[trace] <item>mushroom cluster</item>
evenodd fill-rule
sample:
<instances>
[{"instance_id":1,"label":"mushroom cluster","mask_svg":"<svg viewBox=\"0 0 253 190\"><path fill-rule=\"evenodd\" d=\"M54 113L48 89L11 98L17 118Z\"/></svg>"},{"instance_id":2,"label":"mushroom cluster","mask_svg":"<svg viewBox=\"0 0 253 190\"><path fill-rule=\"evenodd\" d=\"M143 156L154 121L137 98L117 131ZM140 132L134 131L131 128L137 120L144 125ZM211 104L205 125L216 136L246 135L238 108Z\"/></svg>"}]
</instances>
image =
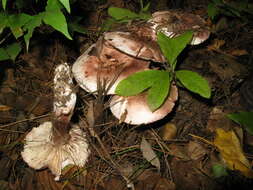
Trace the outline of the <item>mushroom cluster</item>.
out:
<instances>
[{"instance_id":1,"label":"mushroom cluster","mask_svg":"<svg viewBox=\"0 0 253 190\"><path fill-rule=\"evenodd\" d=\"M162 32L169 37L174 37L179 35L188 30L192 30L194 32L191 44L196 45L201 43L209 37L210 33L208 29L205 25L205 21L197 15L178 11L160 11L152 14L152 18L145 23L129 25L125 31L107 32L94 44L89 48L77 59L72 68L73 74L78 84L87 92L94 93L98 90L98 82L106 82L107 95L113 95L112 100L110 104L110 108L114 116L126 123L133 124L146 124L154 122L163 118L172 110L177 99L178 95L177 87L173 84L171 87L170 93L165 102L159 109L153 112L148 107L146 98L147 94L144 92L136 96L128 97L121 97L114 95L116 86L122 80L132 74L140 71L149 70L150 61L157 62L164 62L166 61L157 43L157 33Z\"/></svg>"},{"instance_id":2,"label":"mushroom cluster","mask_svg":"<svg viewBox=\"0 0 253 190\"><path fill-rule=\"evenodd\" d=\"M86 135L79 125L70 123L76 101L76 94L73 89L72 74L80 87L88 92L93 93L97 93L99 82L105 83L106 95L113 95L110 104L110 108L114 116L124 122L131 124L146 124L154 122L163 118L172 110L178 97L178 89L173 83L170 88L170 93L162 106L157 110L153 112L149 109L146 98L147 94L146 91L136 96L122 97L115 95L115 88L120 81L132 74L140 71L149 70L150 62L164 62L166 61L157 43L157 32L162 32L170 37L175 37L187 30L192 30L194 34L191 44L195 45L204 42L209 36L209 32L204 23L206 23L200 17L192 14L176 11L161 11L153 14L151 19L141 24L133 25L128 26L127 31L108 32L103 34L96 43L92 45L77 59L72 68L72 73L69 66L65 63L56 67L54 79L54 93L53 116L51 120L43 123L37 127L33 128L26 136L24 149L21 154L25 162L34 169L49 168L55 176L55 180L59 180L61 174L61 170L66 166L70 164L76 165L81 167L84 166L90 153L87 142Z\"/></svg>"}]
</instances>

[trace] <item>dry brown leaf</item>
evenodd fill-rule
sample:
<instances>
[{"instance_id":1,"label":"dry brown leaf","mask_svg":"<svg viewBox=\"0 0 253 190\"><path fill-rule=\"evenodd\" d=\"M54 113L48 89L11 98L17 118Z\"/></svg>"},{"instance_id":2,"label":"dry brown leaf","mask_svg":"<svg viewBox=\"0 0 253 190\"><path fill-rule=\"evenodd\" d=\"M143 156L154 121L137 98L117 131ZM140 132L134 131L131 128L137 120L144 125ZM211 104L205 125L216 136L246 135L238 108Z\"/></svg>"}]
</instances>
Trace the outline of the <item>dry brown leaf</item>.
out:
<instances>
[{"instance_id":1,"label":"dry brown leaf","mask_svg":"<svg viewBox=\"0 0 253 190\"><path fill-rule=\"evenodd\" d=\"M0 111L7 111L11 110L11 107L4 105L0 105Z\"/></svg>"},{"instance_id":2,"label":"dry brown leaf","mask_svg":"<svg viewBox=\"0 0 253 190\"><path fill-rule=\"evenodd\" d=\"M143 157L154 166L160 171L160 162L157 156L153 150L151 146L145 138L146 137L143 137L141 143L140 148L143 154Z\"/></svg>"},{"instance_id":3,"label":"dry brown leaf","mask_svg":"<svg viewBox=\"0 0 253 190\"><path fill-rule=\"evenodd\" d=\"M189 157L193 160L197 160L203 157L207 154L207 150L200 144L194 141L190 141L188 144L187 148Z\"/></svg>"},{"instance_id":4,"label":"dry brown leaf","mask_svg":"<svg viewBox=\"0 0 253 190\"><path fill-rule=\"evenodd\" d=\"M231 50L226 53L234 56L238 56L247 55L248 53L246 50L242 49L233 49L235 50Z\"/></svg>"},{"instance_id":5,"label":"dry brown leaf","mask_svg":"<svg viewBox=\"0 0 253 190\"><path fill-rule=\"evenodd\" d=\"M214 39L213 43L206 48L210 51L215 51L220 50L220 49L225 43L225 41L224 40Z\"/></svg>"},{"instance_id":6,"label":"dry brown leaf","mask_svg":"<svg viewBox=\"0 0 253 190\"><path fill-rule=\"evenodd\" d=\"M246 177L253 178L253 171L249 168L251 168L250 164L246 157L244 156L239 140L236 135L233 131L229 131L227 132L224 130L219 128L217 129L216 130L216 134L217 134L214 140L214 144L218 149L222 157L225 161L229 169L234 170L238 170L242 172Z\"/></svg>"}]
</instances>

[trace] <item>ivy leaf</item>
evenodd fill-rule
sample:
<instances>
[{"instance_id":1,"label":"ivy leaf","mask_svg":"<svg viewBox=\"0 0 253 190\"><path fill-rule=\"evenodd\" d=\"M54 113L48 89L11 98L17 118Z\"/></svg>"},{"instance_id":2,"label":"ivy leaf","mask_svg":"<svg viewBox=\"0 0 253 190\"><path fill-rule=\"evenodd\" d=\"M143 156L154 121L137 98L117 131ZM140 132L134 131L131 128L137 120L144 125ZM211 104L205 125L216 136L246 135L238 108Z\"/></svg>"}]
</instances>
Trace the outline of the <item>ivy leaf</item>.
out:
<instances>
[{"instance_id":1,"label":"ivy leaf","mask_svg":"<svg viewBox=\"0 0 253 190\"><path fill-rule=\"evenodd\" d=\"M242 112L229 114L227 115L230 119L239 124L243 125L250 134L253 135L253 111L249 112Z\"/></svg>"},{"instance_id":2,"label":"ivy leaf","mask_svg":"<svg viewBox=\"0 0 253 190\"><path fill-rule=\"evenodd\" d=\"M127 22L130 20L132 20L137 18L140 16L137 13L133 12L128 9L123 8L111 7L108 10L108 14L116 20L118 21Z\"/></svg>"},{"instance_id":3,"label":"ivy leaf","mask_svg":"<svg viewBox=\"0 0 253 190\"><path fill-rule=\"evenodd\" d=\"M178 56L183 50L186 46L191 40L193 35L193 33L192 31L188 31L183 34L174 38L170 38L165 35L164 33L160 32L158 33L157 37L157 41L161 49L163 54L166 58L169 64L172 66L174 65L176 60Z\"/></svg>"},{"instance_id":4,"label":"ivy leaf","mask_svg":"<svg viewBox=\"0 0 253 190\"><path fill-rule=\"evenodd\" d=\"M197 73L191 71L185 70L178 70L180 71L176 71L176 78L181 82L184 87L193 92L196 93L205 98L210 98L211 94L211 90L209 86L208 81L201 76Z\"/></svg>"},{"instance_id":5,"label":"ivy leaf","mask_svg":"<svg viewBox=\"0 0 253 190\"><path fill-rule=\"evenodd\" d=\"M68 39L72 40L72 39L68 31L67 23L64 15L61 11L60 9L60 5L57 1L53 0L48 0L46 8L45 17L44 15L43 21L47 24L51 26L56 30L64 34Z\"/></svg>"},{"instance_id":6,"label":"ivy leaf","mask_svg":"<svg viewBox=\"0 0 253 190\"><path fill-rule=\"evenodd\" d=\"M59 0L68 12L69 13L71 13L69 0Z\"/></svg>"},{"instance_id":7,"label":"ivy leaf","mask_svg":"<svg viewBox=\"0 0 253 190\"><path fill-rule=\"evenodd\" d=\"M24 36L25 44L26 42L26 47L27 51L28 51L30 39L32 36L33 32L35 28L41 25L42 21L42 19L44 15L45 14L41 13L37 15L34 15L33 17L29 22L25 24L24 29L28 31L27 32Z\"/></svg>"},{"instance_id":8,"label":"ivy leaf","mask_svg":"<svg viewBox=\"0 0 253 190\"><path fill-rule=\"evenodd\" d=\"M137 72L123 80L117 85L116 90L115 89L116 94L123 96L131 96L136 95L148 89L148 92L147 101L151 111L154 111L162 105L169 92L169 89L171 77L167 71L153 70L149 70L147 71Z\"/></svg>"},{"instance_id":9,"label":"ivy leaf","mask_svg":"<svg viewBox=\"0 0 253 190\"><path fill-rule=\"evenodd\" d=\"M14 43L10 45L5 48L0 48L0 61L11 59L11 60L15 61L15 60L17 56L20 52L22 49L19 43Z\"/></svg>"},{"instance_id":10,"label":"ivy leaf","mask_svg":"<svg viewBox=\"0 0 253 190\"><path fill-rule=\"evenodd\" d=\"M212 172L215 178L218 178L223 176L227 176L228 174L228 173L225 166L224 166L220 164L214 164L212 167Z\"/></svg>"}]
</instances>

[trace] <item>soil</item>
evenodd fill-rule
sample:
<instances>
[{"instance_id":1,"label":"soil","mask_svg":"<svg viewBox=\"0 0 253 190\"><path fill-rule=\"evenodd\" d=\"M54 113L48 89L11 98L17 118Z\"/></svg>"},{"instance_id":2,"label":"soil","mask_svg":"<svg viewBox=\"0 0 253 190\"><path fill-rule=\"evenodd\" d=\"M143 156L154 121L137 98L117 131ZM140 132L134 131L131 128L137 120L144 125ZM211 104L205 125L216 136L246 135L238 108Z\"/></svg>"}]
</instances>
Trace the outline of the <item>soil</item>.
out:
<instances>
[{"instance_id":1,"label":"soil","mask_svg":"<svg viewBox=\"0 0 253 190\"><path fill-rule=\"evenodd\" d=\"M212 88L212 99L205 99L179 87L179 98L173 111L162 120L148 125L136 126L121 123L113 117L108 106L111 97L89 94L76 85L78 92L78 100L73 117L72 122L81 122L84 130L88 133L91 154L85 168L79 168L72 166L65 168L59 182L54 181L54 177L47 168L37 171L31 168L22 160L21 153L26 135L30 130L51 117L53 96L52 90L54 69L59 63L66 62L72 65L81 53L99 38L99 28L107 17L106 9L110 6L122 7L138 11L138 1L125 1L121 0L95 1L86 0L79 2L78 6L73 7L73 11L82 11L86 13L86 18L83 22L89 32L86 34L74 33L74 40L69 41L57 32L50 32L36 31L33 36L29 51L23 51L14 62L6 61L0 63L0 189L41 190L56 190L60 189L73 190L85 189L90 190L132 189L139 190L195 190L199 189L208 190L230 189L234 188L251 189L253 185L253 180L243 176L239 171L227 170L228 174L219 178L214 176L212 168L214 164L225 164L216 147L206 142L213 142L217 128L236 131L242 144L245 155L253 166L253 138L245 129L226 118L226 114L253 109L253 93L252 89L253 57L252 47L253 39L253 21L249 19L245 22L237 18L220 17L225 24L221 24L219 20L213 23L209 21L212 33L209 39L201 45L188 47L181 56L179 62L179 69L186 69L194 71L205 77ZM162 1L151 1L151 11L180 8L199 14L207 18L207 6L209 1L188 0L171 3ZM144 137L155 152L159 159L159 167L144 158L140 146ZM98 135L91 134L88 129L92 121L94 125L93 132ZM169 125L175 126L172 131L165 128ZM166 140L165 136L169 136Z\"/></svg>"}]
</instances>

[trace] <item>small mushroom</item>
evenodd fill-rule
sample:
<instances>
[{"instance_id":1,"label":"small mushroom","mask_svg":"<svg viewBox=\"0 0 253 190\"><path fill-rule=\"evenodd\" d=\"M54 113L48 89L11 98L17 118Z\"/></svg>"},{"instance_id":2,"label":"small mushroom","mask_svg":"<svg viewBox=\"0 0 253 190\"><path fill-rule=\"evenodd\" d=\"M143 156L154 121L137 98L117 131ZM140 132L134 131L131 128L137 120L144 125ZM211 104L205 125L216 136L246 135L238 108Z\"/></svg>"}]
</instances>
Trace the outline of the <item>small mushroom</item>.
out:
<instances>
[{"instance_id":1,"label":"small mushroom","mask_svg":"<svg viewBox=\"0 0 253 190\"><path fill-rule=\"evenodd\" d=\"M159 11L152 14L152 18L147 22L151 24L151 28L156 32L157 32L161 31L162 32L169 37L174 37L179 35L183 33L188 30L192 30L194 32L192 42L191 40L191 45L196 45L201 43L208 39L210 32L205 22L200 16L193 14L181 11L175 11L169 10L171 11Z\"/></svg>"},{"instance_id":2,"label":"small mushroom","mask_svg":"<svg viewBox=\"0 0 253 190\"><path fill-rule=\"evenodd\" d=\"M73 74L78 84L85 90L92 93L97 91L98 78L101 82L105 81L107 85L108 90L107 94L114 94L115 89L117 85L121 80L134 73L140 71L146 70L149 66L149 62L144 60L137 59L133 57L119 51L113 47L102 38L100 38L96 44L94 44L89 48L77 59L72 68ZM113 85L109 88L110 82Z\"/></svg>"},{"instance_id":3,"label":"small mushroom","mask_svg":"<svg viewBox=\"0 0 253 190\"><path fill-rule=\"evenodd\" d=\"M61 174L61 170L67 165L71 164L83 167L85 164L89 155L88 145L85 133L81 130L80 126L70 123L70 121L76 101L76 95L73 89L73 85L69 67L66 63L60 65L55 69L54 86L54 108L52 121L48 121L43 123L37 127L33 128L27 135L25 138L25 142L24 149L21 154L25 162L31 167L35 169L40 169L48 167L55 176L55 180L59 180Z\"/></svg>"},{"instance_id":4,"label":"small mushroom","mask_svg":"<svg viewBox=\"0 0 253 190\"><path fill-rule=\"evenodd\" d=\"M172 84L170 91L170 93L168 97L160 108L153 112L152 112L148 106L147 101L147 92L144 92L135 96L124 97L113 95L110 105L111 112L112 112L114 116L120 120L123 120L123 122L134 125L147 124L157 121L163 118L169 113L171 112L173 108L178 97L178 91L176 86Z\"/></svg>"}]
</instances>

